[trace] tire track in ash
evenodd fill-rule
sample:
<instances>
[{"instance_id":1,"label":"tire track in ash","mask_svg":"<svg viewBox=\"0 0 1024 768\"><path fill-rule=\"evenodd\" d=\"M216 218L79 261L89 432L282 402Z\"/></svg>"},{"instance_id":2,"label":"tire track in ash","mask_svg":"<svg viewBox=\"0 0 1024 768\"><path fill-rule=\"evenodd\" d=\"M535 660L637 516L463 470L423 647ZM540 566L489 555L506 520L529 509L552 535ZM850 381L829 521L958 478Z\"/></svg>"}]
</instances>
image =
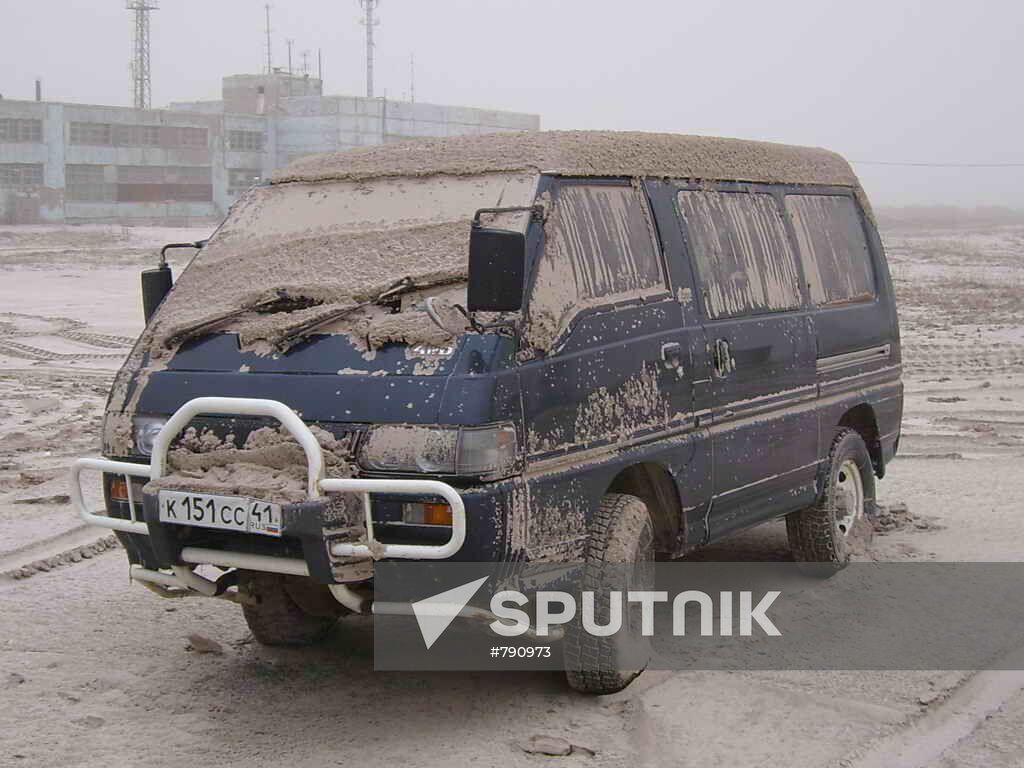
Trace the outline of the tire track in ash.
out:
<instances>
[{"instance_id":1,"label":"tire track in ash","mask_svg":"<svg viewBox=\"0 0 1024 768\"><path fill-rule=\"evenodd\" d=\"M1024 347L1010 344L975 344L970 346L938 343L927 343L921 344L909 343L904 348L904 367L908 372L921 371L931 372L968 370L977 373L992 373L1024 368Z\"/></svg>"},{"instance_id":2,"label":"tire track in ash","mask_svg":"<svg viewBox=\"0 0 1024 768\"><path fill-rule=\"evenodd\" d=\"M0 321L0 354L15 358L43 362L98 360L123 358L135 340L124 336L97 333L89 330L86 323L71 318L13 313L1 313L7 320ZM98 349L124 350L118 353L89 352L73 353L62 353L15 341L18 337L48 337L62 339ZM19 327L19 322L42 323L53 327L47 328L31 328Z\"/></svg>"},{"instance_id":3,"label":"tire track in ash","mask_svg":"<svg viewBox=\"0 0 1024 768\"><path fill-rule=\"evenodd\" d=\"M0 354L10 357L44 362L77 361L104 359L123 359L126 353L59 353L7 340L0 340Z\"/></svg>"},{"instance_id":4,"label":"tire track in ash","mask_svg":"<svg viewBox=\"0 0 1024 768\"><path fill-rule=\"evenodd\" d=\"M68 331L59 331L53 334L69 340L76 341L91 346L102 348L125 348L130 346L134 343L134 339L127 337L112 335L100 334L83 331L66 330Z\"/></svg>"}]
</instances>

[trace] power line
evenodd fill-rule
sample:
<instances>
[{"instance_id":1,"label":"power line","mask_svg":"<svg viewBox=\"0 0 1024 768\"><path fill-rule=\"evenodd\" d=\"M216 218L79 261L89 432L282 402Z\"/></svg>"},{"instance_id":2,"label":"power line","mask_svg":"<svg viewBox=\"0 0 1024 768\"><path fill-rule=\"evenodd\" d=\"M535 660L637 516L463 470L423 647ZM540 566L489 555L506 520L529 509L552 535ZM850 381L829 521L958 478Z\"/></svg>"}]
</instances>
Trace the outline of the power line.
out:
<instances>
[{"instance_id":1,"label":"power line","mask_svg":"<svg viewBox=\"0 0 1024 768\"><path fill-rule=\"evenodd\" d=\"M878 161L868 160L850 160L852 164L883 166L914 167L941 168L1011 168L1024 167L1024 162L994 163L941 163L919 162Z\"/></svg>"}]
</instances>

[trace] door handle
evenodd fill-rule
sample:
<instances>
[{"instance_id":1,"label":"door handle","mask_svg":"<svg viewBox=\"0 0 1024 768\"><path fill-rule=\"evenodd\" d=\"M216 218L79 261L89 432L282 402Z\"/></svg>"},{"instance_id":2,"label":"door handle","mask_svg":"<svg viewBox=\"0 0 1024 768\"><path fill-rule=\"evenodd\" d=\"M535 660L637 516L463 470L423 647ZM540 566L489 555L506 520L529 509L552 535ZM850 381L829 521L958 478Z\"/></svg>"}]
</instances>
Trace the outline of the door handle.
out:
<instances>
[{"instance_id":1,"label":"door handle","mask_svg":"<svg viewBox=\"0 0 1024 768\"><path fill-rule=\"evenodd\" d=\"M677 377L681 378L686 374L683 365L683 355L681 343L666 343L661 345L661 364L666 370L675 372Z\"/></svg>"},{"instance_id":2,"label":"door handle","mask_svg":"<svg viewBox=\"0 0 1024 768\"><path fill-rule=\"evenodd\" d=\"M734 371L736 367L735 359L731 355L731 349L728 340L724 339L718 339L715 341L713 354L715 372L719 377L723 377Z\"/></svg>"}]
</instances>

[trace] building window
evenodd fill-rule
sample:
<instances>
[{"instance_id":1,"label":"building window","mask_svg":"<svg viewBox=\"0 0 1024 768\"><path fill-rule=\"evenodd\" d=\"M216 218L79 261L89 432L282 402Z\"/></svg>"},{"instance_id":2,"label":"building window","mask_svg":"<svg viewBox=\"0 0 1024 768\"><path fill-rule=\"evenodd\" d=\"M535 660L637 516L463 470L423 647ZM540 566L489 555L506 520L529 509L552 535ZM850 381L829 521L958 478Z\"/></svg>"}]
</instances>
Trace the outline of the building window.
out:
<instances>
[{"instance_id":1,"label":"building window","mask_svg":"<svg viewBox=\"0 0 1024 768\"><path fill-rule=\"evenodd\" d=\"M213 202L212 169L208 166L141 166L67 165L66 170L66 200L84 202L155 203L171 202Z\"/></svg>"},{"instance_id":2,"label":"building window","mask_svg":"<svg viewBox=\"0 0 1024 768\"><path fill-rule=\"evenodd\" d=\"M229 169L228 192L228 196L238 196L254 185L261 181L261 171L258 169Z\"/></svg>"},{"instance_id":3,"label":"building window","mask_svg":"<svg viewBox=\"0 0 1024 768\"><path fill-rule=\"evenodd\" d=\"M0 142L17 143L40 143L42 139L42 121L37 119L5 118L0 118Z\"/></svg>"},{"instance_id":4,"label":"building window","mask_svg":"<svg viewBox=\"0 0 1024 768\"><path fill-rule=\"evenodd\" d=\"M212 169L208 166L117 166L116 198L118 202L171 202L175 201L204 202L212 202Z\"/></svg>"},{"instance_id":5,"label":"building window","mask_svg":"<svg viewBox=\"0 0 1024 768\"><path fill-rule=\"evenodd\" d=\"M112 143L116 146L134 146L136 143L136 126L128 125L112 125Z\"/></svg>"},{"instance_id":6,"label":"building window","mask_svg":"<svg viewBox=\"0 0 1024 768\"><path fill-rule=\"evenodd\" d=\"M0 164L0 187L39 186L43 185L43 164Z\"/></svg>"},{"instance_id":7,"label":"building window","mask_svg":"<svg viewBox=\"0 0 1024 768\"><path fill-rule=\"evenodd\" d=\"M179 135L178 146L193 148L206 148L208 144L208 134L207 129L203 128L189 127L179 127Z\"/></svg>"},{"instance_id":8,"label":"building window","mask_svg":"<svg viewBox=\"0 0 1024 768\"><path fill-rule=\"evenodd\" d=\"M114 146L160 146L160 127L143 125L113 125L112 130L112 138Z\"/></svg>"},{"instance_id":9,"label":"building window","mask_svg":"<svg viewBox=\"0 0 1024 768\"><path fill-rule=\"evenodd\" d=\"M212 169L208 166L178 166L165 168L165 182L169 184L211 185L212 175Z\"/></svg>"},{"instance_id":10,"label":"building window","mask_svg":"<svg viewBox=\"0 0 1024 768\"><path fill-rule=\"evenodd\" d=\"M70 127L70 144L126 147L133 146L156 147L165 144L170 147L195 148L206 148L208 144L208 132L207 128L167 126L111 124L84 122L71 122Z\"/></svg>"},{"instance_id":11,"label":"building window","mask_svg":"<svg viewBox=\"0 0 1024 768\"><path fill-rule=\"evenodd\" d=\"M265 144L265 135L263 131L241 130L228 130L228 149L236 151L263 151Z\"/></svg>"},{"instance_id":12,"label":"building window","mask_svg":"<svg viewBox=\"0 0 1024 768\"><path fill-rule=\"evenodd\" d=\"M138 144L141 146L160 146L160 126L139 126Z\"/></svg>"},{"instance_id":13,"label":"building window","mask_svg":"<svg viewBox=\"0 0 1024 768\"><path fill-rule=\"evenodd\" d=\"M187 202L212 202L212 185L208 184L204 185L200 184L167 184L162 187L165 199L174 201Z\"/></svg>"},{"instance_id":14,"label":"building window","mask_svg":"<svg viewBox=\"0 0 1024 768\"><path fill-rule=\"evenodd\" d=\"M80 122L71 122L70 127L70 144L110 146L112 142L112 128L111 124Z\"/></svg>"},{"instance_id":15,"label":"building window","mask_svg":"<svg viewBox=\"0 0 1024 768\"><path fill-rule=\"evenodd\" d=\"M107 181L106 165L65 165L66 185L65 194L66 200L81 202L113 202L115 198L115 185Z\"/></svg>"},{"instance_id":16,"label":"building window","mask_svg":"<svg viewBox=\"0 0 1024 768\"><path fill-rule=\"evenodd\" d=\"M122 184L160 184L164 183L165 177L165 168L162 166L117 166L117 183Z\"/></svg>"}]
</instances>

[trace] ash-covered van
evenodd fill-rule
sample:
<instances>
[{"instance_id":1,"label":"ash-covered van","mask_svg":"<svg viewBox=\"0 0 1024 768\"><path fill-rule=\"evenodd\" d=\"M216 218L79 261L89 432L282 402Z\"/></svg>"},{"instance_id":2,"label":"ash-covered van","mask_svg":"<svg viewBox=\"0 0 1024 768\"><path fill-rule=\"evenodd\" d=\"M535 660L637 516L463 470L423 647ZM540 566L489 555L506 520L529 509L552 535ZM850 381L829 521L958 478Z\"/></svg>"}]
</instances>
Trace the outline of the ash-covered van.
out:
<instances>
[{"instance_id":1,"label":"ash-covered van","mask_svg":"<svg viewBox=\"0 0 1024 768\"><path fill-rule=\"evenodd\" d=\"M146 275L147 304L158 307L113 386L105 418L102 458L76 464L73 497L87 520L117 530L130 560L132 578L167 596L186 591L235 598L259 642L292 644L318 640L346 610L368 610L376 562L385 559L443 559L514 564L533 561L641 562L685 553L741 529L785 515L795 559L841 566L899 441L902 400L899 335L892 286L871 211L849 164L828 151L725 139L633 133L522 133L459 138L354 150L301 160L243 197L164 297L165 268ZM565 643L570 682L578 689L603 692L624 687L637 672L617 670L600 638ZM106 511L92 515L83 507L78 475L86 469L103 471ZM603 661L597 673L578 667L582 655Z\"/></svg>"}]
</instances>

